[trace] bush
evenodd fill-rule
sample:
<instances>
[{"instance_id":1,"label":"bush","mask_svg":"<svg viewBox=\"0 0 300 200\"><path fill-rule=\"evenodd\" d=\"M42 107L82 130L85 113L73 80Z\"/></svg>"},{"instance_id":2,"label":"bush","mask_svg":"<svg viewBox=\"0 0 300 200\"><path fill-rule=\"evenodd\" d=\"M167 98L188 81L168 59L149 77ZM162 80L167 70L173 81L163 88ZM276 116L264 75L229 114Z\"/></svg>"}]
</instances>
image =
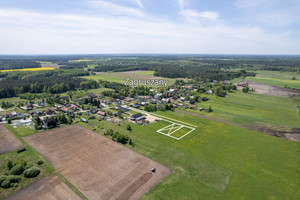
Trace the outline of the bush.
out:
<instances>
[{"instance_id":1,"label":"bush","mask_svg":"<svg viewBox=\"0 0 300 200\"><path fill-rule=\"evenodd\" d=\"M14 175L21 175L24 171L24 166L22 165L15 165L9 172L9 174Z\"/></svg>"},{"instance_id":2,"label":"bush","mask_svg":"<svg viewBox=\"0 0 300 200\"><path fill-rule=\"evenodd\" d=\"M6 178L12 183L18 183L21 179L21 177L19 176L14 175L10 175Z\"/></svg>"},{"instance_id":3,"label":"bush","mask_svg":"<svg viewBox=\"0 0 300 200\"><path fill-rule=\"evenodd\" d=\"M44 163L43 160L39 159L37 162L38 165L40 165Z\"/></svg>"},{"instance_id":4,"label":"bush","mask_svg":"<svg viewBox=\"0 0 300 200\"><path fill-rule=\"evenodd\" d=\"M12 170L11 169L13 166L12 160L11 162L10 159L7 163L7 166L8 170Z\"/></svg>"},{"instance_id":5,"label":"bush","mask_svg":"<svg viewBox=\"0 0 300 200\"><path fill-rule=\"evenodd\" d=\"M5 175L0 175L0 184L1 186L2 182L6 180L7 178L7 176Z\"/></svg>"},{"instance_id":6,"label":"bush","mask_svg":"<svg viewBox=\"0 0 300 200\"><path fill-rule=\"evenodd\" d=\"M10 181L7 179L5 180L1 183L1 187L4 188L9 188L11 185Z\"/></svg>"},{"instance_id":7,"label":"bush","mask_svg":"<svg viewBox=\"0 0 300 200\"><path fill-rule=\"evenodd\" d=\"M32 167L29 169L25 170L24 175L26 178L32 178L38 176L40 173L40 169L36 167Z\"/></svg>"}]
</instances>

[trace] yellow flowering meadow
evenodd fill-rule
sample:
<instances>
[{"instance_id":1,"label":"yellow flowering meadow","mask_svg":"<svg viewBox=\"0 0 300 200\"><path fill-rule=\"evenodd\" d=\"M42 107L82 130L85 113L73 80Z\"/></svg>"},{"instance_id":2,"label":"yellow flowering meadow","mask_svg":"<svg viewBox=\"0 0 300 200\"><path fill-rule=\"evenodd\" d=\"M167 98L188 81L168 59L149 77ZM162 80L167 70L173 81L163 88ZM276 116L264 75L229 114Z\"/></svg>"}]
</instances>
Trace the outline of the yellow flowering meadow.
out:
<instances>
[{"instance_id":1,"label":"yellow flowering meadow","mask_svg":"<svg viewBox=\"0 0 300 200\"><path fill-rule=\"evenodd\" d=\"M5 72L20 71L34 71L49 70L54 70L55 68L48 67L44 67L42 68L31 68L17 69L2 70L0 70L0 72Z\"/></svg>"}]
</instances>

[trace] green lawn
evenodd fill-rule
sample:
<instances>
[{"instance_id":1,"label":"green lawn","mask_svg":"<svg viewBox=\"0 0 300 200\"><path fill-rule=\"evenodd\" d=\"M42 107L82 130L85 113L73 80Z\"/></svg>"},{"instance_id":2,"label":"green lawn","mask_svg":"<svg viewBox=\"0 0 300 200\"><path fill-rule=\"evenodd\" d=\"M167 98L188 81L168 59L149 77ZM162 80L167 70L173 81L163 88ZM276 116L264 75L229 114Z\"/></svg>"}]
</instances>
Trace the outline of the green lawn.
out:
<instances>
[{"instance_id":1,"label":"green lawn","mask_svg":"<svg viewBox=\"0 0 300 200\"><path fill-rule=\"evenodd\" d=\"M294 88L300 89L300 73L293 72L289 72L271 71L255 71L255 73L257 73L256 77L248 77L245 79L249 80L264 83L277 86L284 87L285 85L289 87ZM292 76L296 78L296 80L292 80Z\"/></svg>"},{"instance_id":2,"label":"green lawn","mask_svg":"<svg viewBox=\"0 0 300 200\"><path fill-rule=\"evenodd\" d=\"M21 181L18 186L14 188L4 189L0 187L0 199L4 199L18 191L34 182L48 174L54 171L53 167L32 148L24 142L21 138L21 137L29 135L36 133L36 132L28 128L25 128L21 126L16 129L12 128L11 126L7 126L8 130L9 129L24 145L25 143L26 151L19 153L15 151L0 155L0 174L2 174L6 171L6 165L9 160L13 162L18 162L22 160L26 161L29 164L31 164L38 167L41 171L39 175L37 177L33 178L25 178L24 175L20 175L21 179ZM40 159L44 161L44 163L40 165L36 165L36 161Z\"/></svg>"},{"instance_id":3,"label":"green lawn","mask_svg":"<svg viewBox=\"0 0 300 200\"><path fill-rule=\"evenodd\" d=\"M216 118L244 125L251 125L257 123L281 129L296 127L300 128L300 114L298 106L300 106L300 101L295 99L263 95L252 93L245 94L240 91L236 91L233 93L228 93L227 97L217 97L217 98L213 95L207 95L210 101L202 102L197 104L198 108L200 107L207 108L211 106L214 112L207 114L206 112L197 110L186 109L186 111L210 116Z\"/></svg>"},{"instance_id":4,"label":"green lawn","mask_svg":"<svg viewBox=\"0 0 300 200\"><path fill-rule=\"evenodd\" d=\"M140 72L131 73L125 72L110 72L102 74L87 76L83 77L87 79L98 80L104 80L112 82L116 82L125 84L125 78L128 78L134 80L138 80L157 79L163 79L168 81L168 83L167 85L169 86L175 83L176 79L172 79L168 78L160 77L153 76L153 71L144 71ZM157 88L159 86L152 86L153 88Z\"/></svg>"},{"instance_id":5,"label":"green lawn","mask_svg":"<svg viewBox=\"0 0 300 200\"><path fill-rule=\"evenodd\" d=\"M173 173L166 178L141 199L177 199L181 200L200 199L270 199L300 199L299 183L300 177L300 143L293 142L224 124L175 112L158 112L158 114L173 118L197 125L196 130L178 141L169 137L162 135L155 131L167 125L166 122L160 122L146 126L141 126L128 122L121 126L103 121L100 122L94 121L95 127L88 126L83 123L78 123L90 129L96 127L95 131L101 134L104 132L101 128L107 129L111 128L120 132L129 134L135 144L133 148L127 145L130 148L172 169ZM129 123L133 129L132 133L127 133L126 128Z\"/></svg>"}]
</instances>

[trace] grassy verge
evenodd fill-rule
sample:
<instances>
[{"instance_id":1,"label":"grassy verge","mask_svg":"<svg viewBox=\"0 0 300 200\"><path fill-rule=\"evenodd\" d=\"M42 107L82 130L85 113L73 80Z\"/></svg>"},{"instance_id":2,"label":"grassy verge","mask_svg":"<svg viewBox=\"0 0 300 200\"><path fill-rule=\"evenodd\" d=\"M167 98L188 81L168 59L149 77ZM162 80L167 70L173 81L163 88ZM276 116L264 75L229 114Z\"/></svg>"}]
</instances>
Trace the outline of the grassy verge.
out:
<instances>
[{"instance_id":1,"label":"grassy verge","mask_svg":"<svg viewBox=\"0 0 300 200\"><path fill-rule=\"evenodd\" d=\"M70 188L79 196L84 200L88 200L76 187L67 180L64 176L57 172L54 173Z\"/></svg>"}]
</instances>

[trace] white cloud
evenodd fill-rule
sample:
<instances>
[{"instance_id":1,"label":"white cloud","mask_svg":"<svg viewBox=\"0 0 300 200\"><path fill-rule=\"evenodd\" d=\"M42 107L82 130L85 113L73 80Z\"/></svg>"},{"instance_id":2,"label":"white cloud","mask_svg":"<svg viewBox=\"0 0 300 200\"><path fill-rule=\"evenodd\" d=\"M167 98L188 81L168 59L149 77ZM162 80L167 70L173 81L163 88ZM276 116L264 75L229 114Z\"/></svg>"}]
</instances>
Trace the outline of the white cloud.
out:
<instances>
[{"instance_id":1,"label":"white cloud","mask_svg":"<svg viewBox=\"0 0 300 200\"><path fill-rule=\"evenodd\" d=\"M290 40L288 35L282 34L272 34L266 33L263 29L251 26L239 27L231 27L223 24L214 24L207 26L202 24L186 23L181 23L148 17L131 17L100 15L60 14L53 14L11 9L0 9L0 28L1 26L0 39L0 54L21 53L43 54L52 53L265 53L300 53L299 41ZM216 19L210 14L204 17Z\"/></svg>"},{"instance_id":2,"label":"white cloud","mask_svg":"<svg viewBox=\"0 0 300 200\"><path fill-rule=\"evenodd\" d=\"M250 19L252 19L252 23L259 24L263 24L269 27L282 27L298 22L300 22L300 18L299 14L300 10L300 0L288 0L290 1L282 0L236 0L233 5L242 10L245 15Z\"/></svg>"},{"instance_id":3,"label":"white cloud","mask_svg":"<svg viewBox=\"0 0 300 200\"><path fill-rule=\"evenodd\" d=\"M86 4L91 6L100 10L104 13L107 13L117 15L123 15L140 16L145 16L144 12L140 9L138 8L134 8L125 6L107 1L101 0L86 0L85 2ZM140 0L135 0L135 1L139 6L139 7L143 8L143 6Z\"/></svg>"},{"instance_id":4,"label":"white cloud","mask_svg":"<svg viewBox=\"0 0 300 200\"><path fill-rule=\"evenodd\" d=\"M142 3L141 0L135 0L136 4L141 8L144 8Z\"/></svg>"},{"instance_id":5,"label":"white cloud","mask_svg":"<svg viewBox=\"0 0 300 200\"><path fill-rule=\"evenodd\" d=\"M184 9L179 13L188 18L192 17L193 18L197 18L207 20L212 20L214 21L218 19L219 17L219 16L218 12L204 11L206 12L199 12L195 10L188 9Z\"/></svg>"}]
</instances>

